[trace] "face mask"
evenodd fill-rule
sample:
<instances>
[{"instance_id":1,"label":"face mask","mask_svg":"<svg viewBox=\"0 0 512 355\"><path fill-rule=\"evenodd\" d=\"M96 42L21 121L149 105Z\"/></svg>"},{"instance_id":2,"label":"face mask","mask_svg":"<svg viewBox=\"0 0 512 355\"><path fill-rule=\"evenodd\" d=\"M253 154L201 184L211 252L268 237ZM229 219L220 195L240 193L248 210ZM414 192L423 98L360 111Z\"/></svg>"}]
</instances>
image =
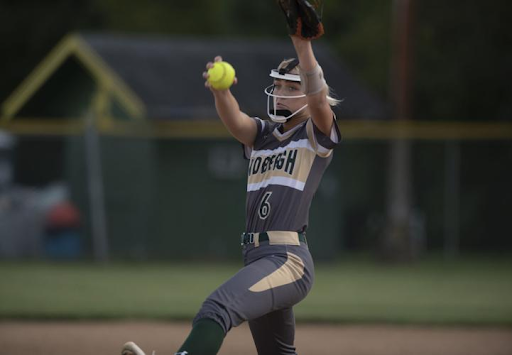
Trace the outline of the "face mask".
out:
<instances>
[{"instance_id":1,"label":"face mask","mask_svg":"<svg viewBox=\"0 0 512 355\"><path fill-rule=\"evenodd\" d=\"M275 85L271 85L263 90L267 96L267 114L272 121L280 123L284 123L303 110L307 107L307 104L296 111L292 112L289 110L276 109L276 99L279 98L293 99L302 98L306 96L305 94L295 95L284 95L281 93L276 93ZM273 69L270 73L270 77L277 79L296 82L300 82L300 76L296 74L290 74L289 72L297 66L299 62L296 59L292 61L285 67L281 69Z\"/></svg>"},{"instance_id":2,"label":"face mask","mask_svg":"<svg viewBox=\"0 0 512 355\"><path fill-rule=\"evenodd\" d=\"M267 113L270 119L275 122L282 123L286 122L297 114L302 111L308 106L307 104L303 106L299 109L294 112L284 109L276 109L276 99L278 98L293 99L302 98L306 96L305 94L291 96L287 95L282 95L276 94L275 89L275 85L271 85L263 90L267 96Z\"/></svg>"}]
</instances>

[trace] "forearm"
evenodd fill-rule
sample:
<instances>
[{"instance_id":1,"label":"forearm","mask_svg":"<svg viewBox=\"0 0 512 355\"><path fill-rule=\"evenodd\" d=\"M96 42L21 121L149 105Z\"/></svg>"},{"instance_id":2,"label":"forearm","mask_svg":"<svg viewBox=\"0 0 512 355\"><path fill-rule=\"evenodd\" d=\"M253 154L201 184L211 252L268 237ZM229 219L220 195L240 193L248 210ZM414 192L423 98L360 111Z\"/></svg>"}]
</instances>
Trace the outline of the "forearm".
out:
<instances>
[{"instance_id":1,"label":"forearm","mask_svg":"<svg viewBox=\"0 0 512 355\"><path fill-rule=\"evenodd\" d=\"M317 63L312 47L311 41L305 40L295 36L291 36L292 42L295 48L296 53L299 60L301 69L308 72L314 69L318 63Z\"/></svg>"},{"instance_id":2,"label":"forearm","mask_svg":"<svg viewBox=\"0 0 512 355\"><path fill-rule=\"evenodd\" d=\"M225 90L221 91L214 91L215 106L218 114L222 121L228 129L232 127L235 128L239 123L239 117L241 113L238 102L233 96L229 90Z\"/></svg>"},{"instance_id":3,"label":"forearm","mask_svg":"<svg viewBox=\"0 0 512 355\"><path fill-rule=\"evenodd\" d=\"M299 66L301 73L302 88L307 95L308 106L310 111L311 116L318 128L326 134L330 133L333 120L333 114L327 99L328 92L328 88L321 74L320 68L314 54L311 41L302 39L295 36L291 36L292 41L296 51L297 56L299 60ZM305 80L310 77L311 79Z\"/></svg>"},{"instance_id":4,"label":"forearm","mask_svg":"<svg viewBox=\"0 0 512 355\"><path fill-rule=\"evenodd\" d=\"M256 124L251 118L241 111L238 102L232 94L230 90L225 90L219 91L215 90L213 92L215 100L215 104L217 112L221 120L230 133L239 141L247 145L252 145L256 134Z\"/></svg>"},{"instance_id":5,"label":"forearm","mask_svg":"<svg viewBox=\"0 0 512 355\"><path fill-rule=\"evenodd\" d=\"M319 69L319 64L316 59L313 50L311 41L302 39L295 36L291 36L292 41L296 51L297 57L299 60L299 67L302 74L301 76L304 76L309 73L312 73ZM320 88L311 92L305 92L308 96L308 102L310 107L319 105L324 106L328 103L326 99L328 93L328 89L326 85L324 88L318 87ZM303 89L305 88L303 82Z\"/></svg>"}]
</instances>

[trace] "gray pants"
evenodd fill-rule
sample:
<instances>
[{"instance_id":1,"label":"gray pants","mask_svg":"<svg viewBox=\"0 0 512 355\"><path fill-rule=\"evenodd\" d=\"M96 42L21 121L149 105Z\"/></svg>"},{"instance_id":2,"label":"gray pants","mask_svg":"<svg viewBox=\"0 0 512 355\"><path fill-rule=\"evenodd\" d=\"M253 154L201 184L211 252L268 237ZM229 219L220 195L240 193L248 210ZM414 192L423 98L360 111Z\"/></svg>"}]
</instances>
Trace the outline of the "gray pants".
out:
<instances>
[{"instance_id":1,"label":"gray pants","mask_svg":"<svg viewBox=\"0 0 512 355\"><path fill-rule=\"evenodd\" d=\"M211 294L204 302L194 321L204 318L210 318L219 323L226 333L233 327L240 325L243 321L249 321L249 326L259 354L271 355L296 354L294 345L295 321L292 307L305 298L312 286L314 278L314 268L312 258L306 244L296 245L271 245L267 242L263 242L257 247L250 245L244 246L243 254L245 267Z\"/></svg>"}]
</instances>

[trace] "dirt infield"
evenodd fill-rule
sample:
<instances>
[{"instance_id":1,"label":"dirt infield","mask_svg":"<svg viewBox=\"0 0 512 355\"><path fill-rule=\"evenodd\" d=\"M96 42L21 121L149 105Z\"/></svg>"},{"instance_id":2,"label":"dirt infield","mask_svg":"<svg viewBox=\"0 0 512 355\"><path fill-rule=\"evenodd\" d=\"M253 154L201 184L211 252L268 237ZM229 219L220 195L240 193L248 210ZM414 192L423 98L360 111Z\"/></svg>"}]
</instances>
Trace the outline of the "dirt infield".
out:
<instances>
[{"instance_id":1,"label":"dirt infield","mask_svg":"<svg viewBox=\"0 0 512 355\"><path fill-rule=\"evenodd\" d=\"M436 328L385 326L298 325L296 346L300 354L305 355L349 354L355 355L512 355L512 329L470 328ZM0 322L0 348L2 354L13 355L104 355L119 354L122 344L128 340L134 340L150 354L153 349L159 355L173 354L188 333L191 324L186 323L130 322L9 322ZM220 353L224 355L255 355L256 353L248 327L244 325L231 331L226 338Z\"/></svg>"}]
</instances>

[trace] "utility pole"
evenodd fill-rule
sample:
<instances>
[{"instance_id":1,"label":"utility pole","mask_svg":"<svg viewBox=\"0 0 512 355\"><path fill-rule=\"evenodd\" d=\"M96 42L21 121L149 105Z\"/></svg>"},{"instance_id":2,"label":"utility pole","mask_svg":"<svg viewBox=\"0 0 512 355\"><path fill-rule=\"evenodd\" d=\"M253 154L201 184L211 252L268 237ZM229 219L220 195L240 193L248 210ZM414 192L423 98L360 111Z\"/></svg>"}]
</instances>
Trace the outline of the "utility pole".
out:
<instances>
[{"instance_id":1,"label":"utility pole","mask_svg":"<svg viewBox=\"0 0 512 355\"><path fill-rule=\"evenodd\" d=\"M383 255L386 259L392 261L409 260L416 255L411 233L412 212L411 214L412 204L411 143L409 139L401 138L392 141L390 145L387 188L386 224L384 232L382 249ZM413 0L393 0L392 52L391 69L391 100L393 107L392 111L393 119L405 121L411 119L411 36L413 21Z\"/></svg>"},{"instance_id":2,"label":"utility pole","mask_svg":"<svg viewBox=\"0 0 512 355\"><path fill-rule=\"evenodd\" d=\"M93 251L95 260L99 262L107 262L109 259L109 254L107 228L107 222L103 181L100 140L98 132L98 118L102 110L101 105L105 103L101 102L102 95L97 93L92 106L88 111L85 118L85 129L84 136L88 191L92 231Z\"/></svg>"}]
</instances>

